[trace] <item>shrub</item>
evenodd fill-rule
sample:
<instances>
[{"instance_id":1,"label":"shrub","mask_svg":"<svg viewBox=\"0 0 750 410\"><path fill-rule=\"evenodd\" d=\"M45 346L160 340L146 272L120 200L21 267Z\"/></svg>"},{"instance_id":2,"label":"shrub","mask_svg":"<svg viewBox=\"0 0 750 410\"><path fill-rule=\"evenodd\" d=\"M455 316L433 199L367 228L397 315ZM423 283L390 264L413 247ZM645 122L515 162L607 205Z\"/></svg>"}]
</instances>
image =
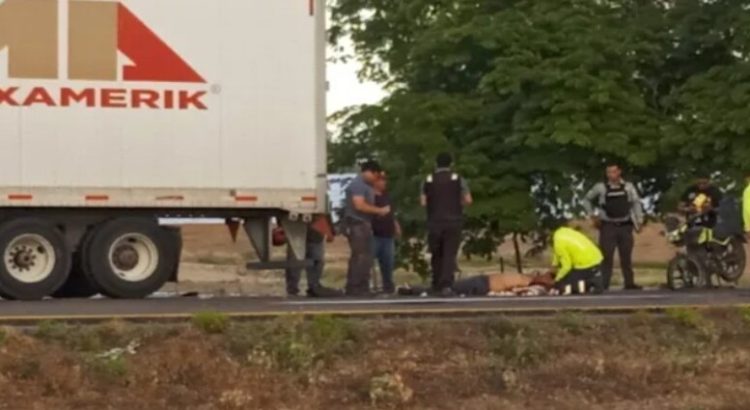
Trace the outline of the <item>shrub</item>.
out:
<instances>
[{"instance_id":1,"label":"shrub","mask_svg":"<svg viewBox=\"0 0 750 410\"><path fill-rule=\"evenodd\" d=\"M225 333L229 326L230 322L229 317L225 314L217 312L212 312L200 312L193 315L192 322L197 328L208 334L216 334Z\"/></svg>"}]
</instances>

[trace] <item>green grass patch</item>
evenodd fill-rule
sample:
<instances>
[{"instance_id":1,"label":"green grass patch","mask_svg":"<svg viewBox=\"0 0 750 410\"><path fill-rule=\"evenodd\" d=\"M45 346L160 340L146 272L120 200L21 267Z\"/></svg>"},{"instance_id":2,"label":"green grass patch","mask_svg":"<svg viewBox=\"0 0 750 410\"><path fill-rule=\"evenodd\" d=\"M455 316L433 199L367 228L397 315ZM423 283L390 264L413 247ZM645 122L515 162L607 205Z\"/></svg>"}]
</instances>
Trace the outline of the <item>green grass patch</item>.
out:
<instances>
[{"instance_id":1,"label":"green grass patch","mask_svg":"<svg viewBox=\"0 0 750 410\"><path fill-rule=\"evenodd\" d=\"M110 382L116 382L121 380L128 374L128 365L125 356L121 355L117 355L115 356L106 357L96 356L90 356L86 358L85 362L87 365L88 369L96 375L98 379Z\"/></svg>"},{"instance_id":2,"label":"green grass patch","mask_svg":"<svg viewBox=\"0 0 750 410\"><path fill-rule=\"evenodd\" d=\"M745 323L746 324L750 324L750 306L742 306L738 308L739 315Z\"/></svg>"},{"instance_id":3,"label":"green grass patch","mask_svg":"<svg viewBox=\"0 0 750 410\"><path fill-rule=\"evenodd\" d=\"M570 334L578 336L583 334L587 330L593 327L591 316L587 316L579 312L567 311L569 312L564 312L558 315L556 319L557 324L564 330Z\"/></svg>"},{"instance_id":4,"label":"green grass patch","mask_svg":"<svg viewBox=\"0 0 750 410\"><path fill-rule=\"evenodd\" d=\"M670 308L665 311L668 318L678 325L688 328L699 330L705 329L704 328L711 323L704 317L702 313L695 309L687 308Z\"/></svg>"},{"instance_id":5,"label":"green grass patch","mask_svg":"<svg viewBox=\"0 0 750 410\"><path fill-rule=\"evenodd\" d=\"M505 319L500 319L489 322L486 328L490 352L498 367L505 368L521 368L537 364L549 357L549 346L547 340L538 328L521 324Z\"/></svg>"},{"instance_id":6,"label":"green grass patch","mask_svg":"<svg viewBox=\"0 0 750 410\"><path fill-rule=\"evenodd\" d=\"M345 355L355 351L359 344L359 331L351 321L323 315L317 316L310 320L295 316L283 317L267 323L251 323L234 325L227 334L227 341L230 352L244 359L247 363L272 367L291 372L302 372L307 371L336 355Z\"/></svg>"},{"instance_id":7,"label":"green grass patch","mask_svg":"<svg viewBox=\"0 0 750 410\"><path fill-rule=\"evenodd\" d=\"M193 315L192 322L195 327L208 334L221 334L226 332L230 325L230 319L226 314L210 311L200 312Z\"/></svg>"},{"instance_id":8,"label":"green grass patch","mask_svg":"<svg viewBox=\"0 0 750 410\"><path fill-rule=\"evenodd\" d=\"M132 329L119 322L114 321L96 325L69 325L61 322L53 321L42 321L32 333L33 336L42 341L56 343L75 351L80 352L96 352L112 348L127 343Z\"/></svg>"}]
</instances>

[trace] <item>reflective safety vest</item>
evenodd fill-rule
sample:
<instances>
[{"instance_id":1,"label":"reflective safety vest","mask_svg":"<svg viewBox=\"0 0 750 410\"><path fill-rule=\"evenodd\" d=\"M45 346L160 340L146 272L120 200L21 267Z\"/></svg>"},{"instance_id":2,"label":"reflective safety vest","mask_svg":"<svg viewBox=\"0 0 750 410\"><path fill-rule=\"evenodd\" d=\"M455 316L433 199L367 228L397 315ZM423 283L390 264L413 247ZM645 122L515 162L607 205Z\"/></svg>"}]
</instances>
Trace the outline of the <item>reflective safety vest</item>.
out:
<instances>
[{"instance_id":1,"label":"reflective safety vest","mask_svg":"<svg viewBox=\"0 0 750 410\"><path fill-rule=\"evenodd\" d=\"M558 267L557 274L555 280L559 281L563 279L573 270L583 270L593 268L602 263L603 256L598 246L591 241L586 235L572 228L563 227L554 232L553 239L553 265Z\"/></svg>"}]
</instances>

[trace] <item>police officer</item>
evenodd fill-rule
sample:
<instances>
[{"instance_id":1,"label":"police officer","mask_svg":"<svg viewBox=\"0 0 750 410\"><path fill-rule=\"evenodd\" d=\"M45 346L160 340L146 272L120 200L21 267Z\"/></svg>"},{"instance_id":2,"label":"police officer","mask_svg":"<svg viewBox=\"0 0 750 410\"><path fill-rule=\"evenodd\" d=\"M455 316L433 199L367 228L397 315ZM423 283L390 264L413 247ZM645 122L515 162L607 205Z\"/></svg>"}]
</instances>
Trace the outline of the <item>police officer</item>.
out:
<instances>
[{"instance_id":1,"label":"police officer","mask_svg":"<svg viewBox=\"0 0 750 410\"><path fill-rule=\"evenodd\" d=\"M625 289L632 290L641 290L640 286L635 283L632 262L632 256L634 245L634 231L639 230L643 223L643 210L637 190L633 184L622 179L622 169L617 163L611 163L606 168L606 181L597 184L588 192L583 201L583 205L589 215L599 229L599 245L603 253L604 259L602 266L604 289L609 289L613 267L614 251L618 249L623 276Z\"/></svg>"},{"instance_id":2,"label":"police officer","mask_svg":"<svg viewBox=\"0 0 750 410\"><path fill-rule=\"evenodd\" d=\"M463 207L470 205L473 201L467 182L456 173L452 171L452 156L448 153L440 153L436 159L436 170L426 178L422 188L421 203L427 210L428 246L431 253L432 283L432 288L435 293L445 296L453 295L452 288L455 279L456 263L457 256L461 241L461 234L464 218Z\"/></svg>"}]
</instances>

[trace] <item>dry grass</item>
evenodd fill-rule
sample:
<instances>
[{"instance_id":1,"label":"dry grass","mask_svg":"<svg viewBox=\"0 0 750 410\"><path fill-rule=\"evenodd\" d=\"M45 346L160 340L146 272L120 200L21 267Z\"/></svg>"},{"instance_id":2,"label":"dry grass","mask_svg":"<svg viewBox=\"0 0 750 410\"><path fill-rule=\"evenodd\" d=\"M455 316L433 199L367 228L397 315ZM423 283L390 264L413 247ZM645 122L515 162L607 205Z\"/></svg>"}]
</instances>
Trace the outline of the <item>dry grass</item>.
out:
<instances>
[{"instance_id":1,"label":"dry grass","mask_svg":"<svg viewBox=\"0 0 750 410\"><path fill-rule=\"evenodd\" d=\"M424 409L743 409L750 398L750 387L744 382L750 375L750 327L746 309L699 312L678 309L657 317L642 312L628 317L595 317L567 314L547 319L510 319L501 317L458 321L416 320L354 322L328 317L307 320L291 317L268 322L222 323L222 333L208 332L198 323L215 322L215 315L206 315L194 325L169 326L113 324L89 327L47 323L29 334L6 328L0 359L0 386L4 391L3 409L234 409L257 408L313 409L379 409L383 408ZM131 352L123 346L138 346Z\"/></svg>"}]
</instances>

